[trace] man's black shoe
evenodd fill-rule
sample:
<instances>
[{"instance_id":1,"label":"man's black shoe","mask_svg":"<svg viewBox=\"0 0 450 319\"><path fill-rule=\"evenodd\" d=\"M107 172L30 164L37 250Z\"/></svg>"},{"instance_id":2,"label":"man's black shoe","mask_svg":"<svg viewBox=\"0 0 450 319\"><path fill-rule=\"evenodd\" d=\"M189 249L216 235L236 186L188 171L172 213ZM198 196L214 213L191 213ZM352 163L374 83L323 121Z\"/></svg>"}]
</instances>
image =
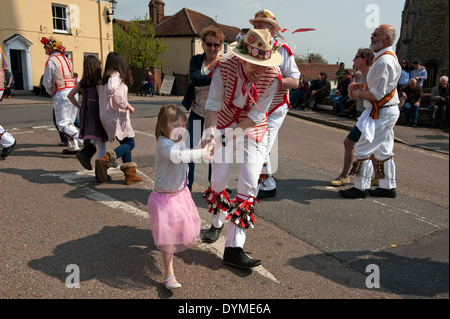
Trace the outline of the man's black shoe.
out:
<instances>
[{"instance_id":1,"label":"man's black shoe","mask_svg":"<svg viewBox=\"0 0 450 319\"><path fill-rule=\"evenodd\" d=\"M218 228L215 228L212 224L210 228L210 229L207 230L202 232L202 238L204 242L209 243L213 243L217 241L224 226L223 224L222 227Z\"/></svg>"},{"instance_id":2,"label":"man's black shoe","mask_svg":"<svg viewBox=\"0 0 450 319\"><path fill-rule=\"evenodd\" d=\"M77 151L69 151L68 149L64 149L62 152L63 154L68 155L76 155L77 153Z\"/></svg>"},{"instance_id":3,"label":"man's black shoe","mask_svg":"<svg viewBox=\"0 0 450 319\"><path fill-rule=\"evenodd\" d=\"M5 158L10 155L13 150L14 149L16 145L16 141L15 140L14 144L9 147L5 148L3 148L0 156L2 157L0 158Z\"/></svg>"},{"instance_id":4,"label":"man's black shoe","mask_svg":"<svg viewBox=\"0 0 450 319\"><path fill-rule=\"evenodd\" d=\"M375 190L369 190L369 195L375 197L382 197L395 198L396 196L396 190L395 188L391 189L376 188Z\"/></svg>"},{"instance_id":5,"label":"man's black shoe","mask_svg":"<svg viewBox=\"0 0 450 319\"><path fill-rule=\"evenodd\" d=\"M276 188L272 190L259 190L256 198L260 200L261 199L268 198L276 196Z\"/></svg>"},{"instance_id":6,"label":"man's black shoe","mask_svg":"<svg viewBox=\"0 0 450 319\"><path fill-rule=\"evenodd\" d=\"M354 187L352 187L352 188L344 190L340 190L339 193L342 197L347 198L353 199L356 198L366 198L368 195L368 190L362 191Z\"/></svg>"},{"instance_id":7,"label":"man's black shoe","mask_svg":"<svg viewBox=\"0 0 450 319\"><path fill-rule=\"evenodd\" d=\"M261 260L253 259L247 256L244 252L242 248L238 247L225 247L223 259L223 263L226 265L243 269L249 269L253 267L257 266L261 264Z\"/></svg>"}]
</instances>

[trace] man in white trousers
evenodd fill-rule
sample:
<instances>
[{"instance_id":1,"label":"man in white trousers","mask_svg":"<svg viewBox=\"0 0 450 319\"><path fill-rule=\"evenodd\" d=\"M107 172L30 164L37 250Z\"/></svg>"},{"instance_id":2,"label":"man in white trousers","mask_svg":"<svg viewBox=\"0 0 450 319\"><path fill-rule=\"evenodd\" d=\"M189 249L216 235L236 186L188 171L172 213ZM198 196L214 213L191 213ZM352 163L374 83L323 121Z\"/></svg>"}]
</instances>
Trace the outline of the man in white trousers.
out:
<instances>
[{"instance_id":1,"label":"man in white trousers","mask_svg":"<svg viewBox=\"0 0 450 319\"><path fill-rule=\"evenodd\" d=\"M273 13L269 10L263 9L256 13L254 19L249 20L255 29L265 29L269 31L273 39L275 45L283 58L283 62L280 66L282 77L282 83L281 90L277 92L269 108L268 115L268 123L266 149L266 154L259 182L259 189L257 199L262 199L277 196L276 183L272 175L277 167L273 167L270 155L274 144L277 138L278 132L289 110L289 89L296 89L299 84L300 72L297 66L293 52L286 44L279 43L275 39L281 29Z\"/></svg>"},{"instance_id":2,"label":"man in white trousers","mask_svg":"<svg viewBox=\"0 0 450 319\"><path fill-rule=\"evenodd\" d=\"M354 152L355 158L351 172L356 175L354 187L339 191L340 195L346 198L363 198L369 196L395 198L396 194L395 166L393 157L394 135L393 129L400 113L398 108L399 100L396 89L401 73L401 68L392 46L396 38L396 29L390 25L379 25L372 34L370 49L375 53L373 65L367 75L365 88L356 83L349 88L350 99L362 99L366 109L359 118L356 124L363 134L355 146ZM378 162L377 167L379 178L379 187L374 190L370 190L373 167L370 157L373 153Z\"/></svg>"},{"instance_id":3,"label":"man in white trousers","mask_svg":"<svg viewBox=\"0 0 450 319\"><path fill-rule=\"evenodd\" d=\"M75 154L79 149L78 142L83 142L78 136L79 131L74 124L77 114L77 109L68 98L68 94L75 85L73 78L73 74L72 65L68 58L64 55L65 49L61 43L51 38L42 37L41 42L44 46L45 52L49 57L45 65L45 69L43 79L43 84L46 90L52 97L56 120L56 124L60 132L64 133L68 138L68 150L64 150L63 153L68 154Z\"/></svg>"},{"instance_id":4,"label":"man in white trousers","mask_svg":"<svg viewBox=\"0 0 450 319\"><path fill-rule=\"evenodd\" d=\"M212 224L210 229L203 234L204 241L210 243L216 241L226 220L230 221L227 230L223 260L224 264L244 269L248 269L260 265L261 261L247 256L243 250L246 238L246 230L254 226L254 206L257 193L258 181L265 155L265 145L263 141L267 130L267 112L274 96L281 86L281 75L279 67L283 59L280 53L274 50L271 34L266 30L250 29L238 45L233 45L230 52L222 56L218 65L213 72L208 99L206 103L204 141L210 141L213 137L216 143L212 165L211 185L205 193L206 200L212 214ZM237 191L235 200L231 200L227 190L234 150L236 151L239 168Z\"/></svg>"}]
</instances>

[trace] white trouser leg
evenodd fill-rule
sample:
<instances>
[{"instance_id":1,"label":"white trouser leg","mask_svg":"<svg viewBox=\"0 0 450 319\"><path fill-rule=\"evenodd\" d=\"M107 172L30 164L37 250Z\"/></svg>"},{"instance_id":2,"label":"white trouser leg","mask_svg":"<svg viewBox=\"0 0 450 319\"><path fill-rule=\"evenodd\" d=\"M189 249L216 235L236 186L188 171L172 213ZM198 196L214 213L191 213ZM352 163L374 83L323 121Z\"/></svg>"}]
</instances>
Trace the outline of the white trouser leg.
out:
<instances>
[{"instance_id":1,"label":"white trouser leg","mask_svg":"<svg viewBox=\"0 0 450 319\"><path fill-rule=\"evenodd\" d=\"M375 132L373 141L369 142L363 134L360 139L355 145L354 152L355 159L363 159L368 158L373 154L377 160L384 160L394 155L393 151L394 143L394 133L393 128L398 119L400 113L397 106L390 106L379 110L379 119L375 121ZM367 181L370 181L367 176L371 176L373 169L372 162L370 160L362 162L360 176L355 178L355 187L362 190L370 188L370 183L367 187ZM385 188L389 189L395 187L395 166L393 160L389 160L384 163L386 179L380 179L380 188Z\"/></svg>"},{"instance_id":2,"label":"white trouser leg","mask_svg":"<svg viewBox=\"0 0 450 319\"><path fill-rule=\"evenodd\" d=\"M391 158L391 159L384 162L384 170L385 178L380 178L379 181L379 187L382 188L387 189L391 189L396 188L395 164L393 158Z\"/></svg>"},{"instance_id":3,"label":"white trouser leg","mask_svg":"<svg viewBox=\"0 0 450 319\"><path fill-rule=\"evenodd\" d=\"M227 216L227 212L220 210L217 214L211 213L212 215L212 225L216 228L221 228L225 222L226 221L225 219Z\"/></svg>"},{"instance_id":4,"label":"white trouser leg","mask_svg":"<svg viewBox=\"0 0 450 319\"><path fill-rule=\"evenodd\" d=\"M268 127L264 141L266 146L265 155L265 167L263 167L262 174L267 174L268 178L264 182L265 185L260 184L259 187L263 190L272 190L276 188L276 183L272 175L275 173L278 167L278 147L277 143L278 133L287 114L289 109L287 104L284 104L268 116Z\"/></svg>"},{"instance_id":5,"label":"white trouser leg","mask_svg":"<svg viewBox=\"0 0 450 319\"><path fill-rule=\"evenodd\" d=\"M246 237L246 229L245 229L238 227L233 223L229 223L227 231L226 238L225 247L238 247L243 248L245 243Z\"/></svg>"},{"instance_id":6,"label":"white trouser leg","mask_svg":"<svg viewBox=\"0 0 450 319\"><path fill-rule=\"evenodd\" d=\"M213 159L211 164L212 168L211 175L211 187L212 191L217 193L223 191L227 187L229 178L230 170L230 166L232 161L233 149L233 145L231 144L225 148L218 146L215 149ZM219 228L225 223L225 219L228 213L220 210L217 214L211 213L212 217L212 223L214 227Z\"/></svg>"},{"instance_id":7,"label":"white trouser leg","mask_svg":"<svg viewBox=\"0 0 450 319\"><path fill-rule=\"evenodd\" d=\"M70 101L67 96L70 90L64 90L62 91L58 91L53 97L53 106L55 111L55 115L56 123L60 132L62 132L73 138L77 142L83 142L83 140L78 137L78 131L74 124L77 114L77 109ZM78 150L79 148L77 143L72 143L68 142L69 150Z\"/></svg>"},{"instance_id":8,"label":"white trouser leg","mask_svg":"<svg viewBox=\"0 0 450 319\"><path fill-rule=\"evenodd\" d=\"M354 187L358 189L363 191L370 188L371 182L371 177L373 172L373 168L372 161L369 159L360 162L360 169L358 174L356 174L355 179Z\"/></svg>"},{"instance_id":9,"label":"white trouser leg","mask_svg":"<svg viewBox=\"0 0 450 319\"><path fill-rule=\"evenodd\" d=\"M0 140L0 146L1 144L2 148L6 148L11 146L14 144L15 140L13 136L9 133L5 131L1 125L0 126L0 134L2 134Z\"/></svg>"}]
</instances>

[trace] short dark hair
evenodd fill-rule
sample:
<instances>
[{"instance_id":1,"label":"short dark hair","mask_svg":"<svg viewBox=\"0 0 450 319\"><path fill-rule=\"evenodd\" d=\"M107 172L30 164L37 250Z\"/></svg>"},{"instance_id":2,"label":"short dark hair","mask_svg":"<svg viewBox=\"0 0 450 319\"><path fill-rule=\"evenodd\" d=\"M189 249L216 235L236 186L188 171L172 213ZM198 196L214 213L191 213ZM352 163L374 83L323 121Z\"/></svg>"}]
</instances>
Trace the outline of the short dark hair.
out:
<instances>
[{"instance_id":1,"label":"short dark hair","mask_svg":"<svg viewBox=\"0 0 450 319\"><path fill-rule=\"evenodd\" d=\"M362 48L358 50L358 54L362 57L360 58L367 58L367 65L370 66L373 64L374 56L374 55L373 51L368 48Z\"/></svg>"}]
</instances>

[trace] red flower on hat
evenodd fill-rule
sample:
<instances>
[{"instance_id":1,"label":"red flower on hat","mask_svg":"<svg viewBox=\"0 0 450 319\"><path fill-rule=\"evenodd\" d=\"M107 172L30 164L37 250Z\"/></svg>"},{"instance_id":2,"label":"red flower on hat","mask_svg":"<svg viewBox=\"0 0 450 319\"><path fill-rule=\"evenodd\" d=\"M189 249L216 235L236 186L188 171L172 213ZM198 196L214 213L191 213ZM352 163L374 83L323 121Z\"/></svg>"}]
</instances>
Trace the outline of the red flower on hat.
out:
<instances>
[{"instance_id":1,"label":"red flower on hat","mask_svg":"<svg viewBox=\"0 0 450 319\"><path fill-rule=\"evenodd\" d=\"M50 41L50 40L44 37L42 37L41 42L41 43L45 45L49 43Z\"/></svg>"}]
</instances>

